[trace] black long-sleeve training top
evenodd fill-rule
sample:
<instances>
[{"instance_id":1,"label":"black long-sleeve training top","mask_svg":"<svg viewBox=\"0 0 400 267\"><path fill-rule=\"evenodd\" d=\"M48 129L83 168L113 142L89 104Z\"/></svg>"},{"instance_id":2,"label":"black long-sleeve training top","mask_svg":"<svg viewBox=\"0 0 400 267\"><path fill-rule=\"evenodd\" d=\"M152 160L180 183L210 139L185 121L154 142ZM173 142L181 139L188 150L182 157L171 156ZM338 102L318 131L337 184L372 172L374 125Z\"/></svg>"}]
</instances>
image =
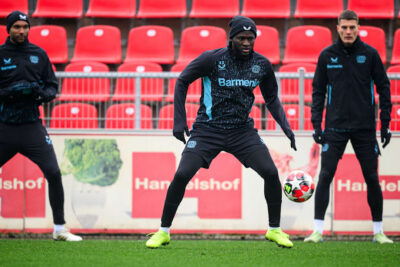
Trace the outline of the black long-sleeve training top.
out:
<instances>
[{"instance_id":1,"label":"black long-sleeve training top","mask_svg":"<svg viewBox=\"0 0 400 267\"><path fill-rule=\"evenodd\" d=\"M199 78L202 78L202 88L200 102L200 107L193 127L202 126L220 131L235 129L255 124L249 116L255 98L252 90L259 85L269 111L288 137L293 134L290 127L280 101L277 94L278 90L276 79L271 64L269 60L257 52L253 52L249 58L245 60L238 58L233 52L231 48L226 47L205 52L190 63L183 71L180 75L175 86L174 101L174 131L183 131L187 124L185 106L186 96L189 84Z\"/></svg>"},{"instance_id":2,"label":"black long-sleeve training top","mask_svg":"<svg viewBox=\"0 0 400 267\"><path fill-rule=\"evenodd\" d=\"M338 130L346 130L375 129L375 109L374 82L376 86L376 90L379 95L379 103L381 111L380 116L382 127L388 127L391 117L390 83L379 55L376 49L363 42L362 43L359 36L351 47L345 47L340 39L334 44L324 49L320 54L313 82L312 107L312 123L314 128L320 128L321 124L325 100L327 100L326 113L326 124L325 129Z\"/></svg>"},{"instance_id":3,"label":"black long-sleeve training top","mask_svg":"<svg viewBox=\"0 0 400 267\"><path fill-rule=\"evenodd\" d=\"M40 103L50 101L55 98L58 86L51 64L47 55L43 49L31 43L27 40L23 43L18 45L11 43L8 37L5 43L0 46L0 122L10 124L20 124L39 121L39 108Z\"/></svg>"}]
</instances>

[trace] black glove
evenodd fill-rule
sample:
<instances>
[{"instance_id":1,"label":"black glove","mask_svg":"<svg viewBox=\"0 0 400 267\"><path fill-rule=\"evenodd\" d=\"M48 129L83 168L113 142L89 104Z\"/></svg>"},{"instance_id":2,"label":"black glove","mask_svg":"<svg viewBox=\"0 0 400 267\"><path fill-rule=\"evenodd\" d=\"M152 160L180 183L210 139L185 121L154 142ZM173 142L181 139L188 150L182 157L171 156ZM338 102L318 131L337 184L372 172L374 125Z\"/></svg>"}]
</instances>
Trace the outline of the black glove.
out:
<instances>
[{"instance_id":1,"label":"black glove","mask_svg":"<svg viewBox=\"0 0 400 267\"><path fill-rule=\"evenodd\" d=\"M289 137L290 141L290 144L291 148L295 150L296 151L297 151L295 139L295 135L293 134Z\"/></svg>"},{"instance_id":2,"label":"black glove","mask_svg":"<svg viewBox=\"0 0 400 267\"><path fill-rule=\"evenodd\" d=\"M383 144L383 148L385 148L389 143L392 135L389 128L383 127L381 129L381 141Z\"/></svg>"},{"instance_id":3,"label":"black glove","mask_svg":"<svg viewBox=\"0 0 400 267\"><path fill-rule=\"evenodd\" d=\"M323 144L324 142L324 135L322 130L320 129L322 128L317 128L315 129L314 130L313 137L315 142L319 144Z\"/></svg>"},{"instance_id":4,"label":"black glove","mask_svg":"<svg viewBox=\"0 0 400 267\"><path fill-rule=\"evenodd\" d=\"M187 126L186 128L185 126L184 130L181 131L173 130L173 133L174 137L181 141L185 144L186 144L186 142L184 134L185 132L187 136L190 136L190 133Z\"/></svg>"}]
</instances>

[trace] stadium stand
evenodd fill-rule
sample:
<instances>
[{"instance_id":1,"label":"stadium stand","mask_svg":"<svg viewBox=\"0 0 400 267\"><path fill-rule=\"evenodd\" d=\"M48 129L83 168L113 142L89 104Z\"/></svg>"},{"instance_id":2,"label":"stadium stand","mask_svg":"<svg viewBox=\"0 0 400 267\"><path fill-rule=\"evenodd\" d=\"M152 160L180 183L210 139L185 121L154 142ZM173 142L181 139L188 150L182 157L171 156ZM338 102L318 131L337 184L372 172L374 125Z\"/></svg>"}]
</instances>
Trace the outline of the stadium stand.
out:
<instances>
[{"instance_id":1,"label":"stadium stand","mask_svg":"<svg viewBox=\"0 0 400 267\"><path fill-rule=\"evenodd\" d=\"M390 128L391 130L395 130L399 131L400 127L400 105L398 104L392 106L391 119L391 123Z\"/></svg>"},{"instance_id":2,"label":"stadium stand","mask_svg":"<svg viewBox=\"0 0 400 267\"><path fill-rule=\"evenodd\" d=\"M164 106L160 109L159 115L158 128L159 129L172 129L173 127L173 122L174 104L169 104ZM186 110L187 122L188 128L191 129L193 123L197 115L197 112L199 108L199 104L187 103L185 105Z\"/></svg>"},{"instance_id":3,"label":"stadium stand","mask_svg":"<svg viewBox=\"0 0 400 267\"><path fill-rule=\"evenodd\" d=\"M297 4L296 9L294 15L295 18L337 18L338 14L343 10L343 0L327 0L323 1L307 0L297 0Z\"/></svg>"},{"instance_id":4,"label":"stadium stand","mask_svg":"<svg viewBox=\"0 0 400 267\"><path fill-rule=\"evenodd\" d=\"M0 25L0 44L3 44L7 38L8 36L7 29L6 31L6 26L2 25Z\"/></svg>"},{"instance_id":5,"label":"stadium stand","mask_svg":"<svg viewBox=\"0 0 400 267\"><path fill-rule=\"evenodd\" d=\"M91 129L98 128L98 115L96 107L90 104L84 103L64 103L55 106L51 113L51 119L50 128L81 129Z\"/></svg>"},{"instance_id":6,"label":"stadium stand","mask_svg":"<svg viewBox=\"0 0 400 267\"><path fill-rule=\"evenodd\" d=\"M38 0L35 10L31 17L41 17L64 18L78 18L82 17L83 11L83 0L67 0L69 1L61 0Z\"/></svg>"},{"instance_id":7,"label":"stadium stand","mask_svg":"<svg viewBox=\"0 0 400 267\"><path fill-rule=\"evenodd\" d=\"M290 18L290 0L282 0L278 1L274 0L244 0L241 15L253 18Z\"/></svg>"},{"instance_id":8,"label":"stadium stand","mask_svg":"<svg viewBox=\"0 0 400 267\"><path fill-rule=\"evenodd\" d=\"M140 0L139 9L138 8L137 18L182 18L186 17L187 11L186 0Z\"/></svg>"},{"instance_id":9,"label":"stadium stand","mask_svg":"<svg viewBox=\"0 0 400 267\"><path fill-rule=\"evenodd\" d=\"M239 0L192 0L192 7L188 17L192 18L231 18L234 16L239 15Z\"/></svg>"},{"instance_id":10,"label":"stadium stand","mask_svg":"<svg viewBox=\"0 0 400 267\"><path fill-rule=\"evenodd\" d=\"M39 115L40 113L39 117L42 121L43 126L45 126L45 115L43 106L39 106Z\"/></svg>"},{"instance_id":11,"label":"stadium stand","mask_svg":"<svg viewBox=\"0 0 400 267\"><path fill-rule=\"evenodd\" d=\"M282 102L299 102L299 79L282 79L281 82L281 98L280 98ZM299 68L303 67L306 73L314 73L316 68L316 64L308 63L293 63L289 64L280 66L279 72L285 73L298 72ZM308 79L304 81L304 101L307 103L311 103L312 99L312 79Z\"/></svg>"},{"instance_id":12,"label":"stadium stand","mask_svg":"<svg viewBox=\"0 0 400 267\"><path fill-rule=\"evenodd\" d=\"M188 102L193 102L198 103L200 99L201 93L201 79L197 79L197 80L190 84L188 90L186 98L187 103ZM169 78L168 88L168 92L166 96L164 101L168 103L173 102L174 100L174 92L176 81L176 79L172 78L170 80ZM173 65L170 71L173 72L182 72L183 70L187 65L186 63L180 63Z\"/></svg>"},{"instance_id":13,"label":"stadium stand","mask_svg":"<svg viewBox=\"0 0 400 267\"><path fill-rule=\"evenodd\" d=\"M254 96L255 94L255 99L254 103L257 104L264 104L265 102L260 90L259 86L257 86L253 91Z\"/></svg>"},{"instance_id":14,"label":"stadium stand","mask_svg":"<svg viewBox=\"0 0 400 267\"><path fill-rule=\"evenodd\" d=\"M58 99L60 101L89 101L104 102L109 100L110 96L110 80L106 78L64 78L61 89L61 93ZM66 66L65 72L82 72L86 73L95 72L109 72L108 66L102 63L96 62L77 62L75 63L71 63Z\"/></svg>"},{"instance_id":15,"label":"stadium stand","mask_svg":"<svg viewBox=\"0 0 400 267\"><path fill-rule=\"evenodd\" d=\"M173 64L175 59L173 30L169 27L152 25L143 26L132 28L129 33L126 58L125 57L124 63L131 62L154 62L160 64Z\"/></svg>"},{"instance_id":16,"label":"stadium stand","mask_svg":"<svg viewBox=\"0 0 400 267\"><path fill-rule=\"evenodd\" d=\"M385 65L387 61L386 50L386 38L384 30L378 27L372 26L360 26L359 29L359 35L362 40L376 49L377 49L383 63Z\"/></svg>"},{"instance_id":17,"label":"stadium stand","mask_svg":"<svg viewBox=\"0 0 400 267\"><path fill-rule=\"evenodd\" d=\"M259 130L263 129L262 128L261 122L262 116L260 108L257 106L253 106L249 115L254 121L254 127L258 129Z\"/></svg>"},{"instance_id":18,"label":"stadium stand","mask_svg":"<svg viewBox=\"0 0 400 267\"><path fill-rule=\"evenodd\" d=\"M135 129L136 127L135 122L136 124L136 108L135 104L131 103L124 103L120 104L115 104L110 106L107 111L106 115L105 128L110 129ZM142 104L140 107L140 129L153 129L152 122L152 111L150 107Z\"/></svg>"},{"instance_id":19,"label":"stadium stand","mask_svg":"<svg viewBox=\"0 0 400 267\"><path fill-rule=\"evenodd\" d=\"M391 63L392 65L399 64L400 64L400 29L395 30L394 39L392 51L392 56Z\"/></svg>"},{"instance_id":20,"label":"stadium stand","mask_svg":"<svg viewBox=\"0 0 400 267\"><path fill-rule=\"evenodd\" d=\"M398 78L397 80L391 79L391 97L392 103L400 103L400 81ZM391 66L387 69L387 73L389 74L392 73L396 73L400 74L400 65L394 65L396 66Z\"/></svg>"},{"instance_id":21,"label":"stadium stand","mask_svg":"<svg viewBox=\"0 0 400 267\"><path fill-rule=\"evenodd\" d=\"M193 26L185 28L182 32L180 48L177 63L188 63L205 51L208 50L226 47L227 43L227 39L225 30L219 27L211 26Z\"/></svg>"},{"instance_id":22,"label":"stadium stand","mask_svg":"<svg viewBox=\"0 0 400 267\"><path fill-rule=\"evenodd\" d=\"M87 17L95 17L118 18L131 18L135 17L136 11L136 1L128 0L108 1L110 0L90 0L88 9L85 15Z\"/></svg>"},{"instance_id":23,"label":"stadium stand","mask_svg":"<svg viewBox=\"0 0 400 267\"><path fill-rule=\"evenodd\" d=\"M79 29L76 35L76 40L73 59L72 57L71 62L86 61L95 61L110 64L120 64L122 55L121 46L121 34L119 28L114 26L102 25L94 25L92 26L86 26L79 28Z\"/></svg>"},{"instance_id":24,"label":"stadium stand","mask_svg":"<svg viewBox=\"0 0 400 267\"><path fill-rule=\"evenodd\" d=\"M299 105L297 104L283 104L283 107L292 130L299 130ZM313 130L313 127L311 121L311 107L307 106L304 106L304 130ZM276 123L271 114L269 113L268 112L267 121L267 130L275 130L276 128Z\"/></svg>"},{"instance_id":25,"label":"stadium stand","mask_svg":"<svg viewBox=\"0 0 400 267\"><path fill-rule=\"evenodd\" d=\"M163 81L162 79L147 78L143 78L141 81L141 101L145 101L161 102L164 94ZM112 98L113 101L134 101L136 98L136 90L135 79L125 78L118 78L116 83L115 90L114 94ZM162 72L162 68L159 64L148 62L138 63L133 62L121 64L118 68L117 72Z\"/></svg>"},{"instance_id":26,"label":"stadium stand","mask_svg":"<svg viewBox=\"0 0 400 267\"><path fill-rule=\"evenodd\" d=\"M18 10L26 14L28 14L28 0L1 0L0 9L0 17L7 17L9 13L10 13L15 10Z\"/></svg>"},{"instance_id":27,"label":"stadium stand","mask_svg":"<svg viewBox=\"0 0 400 267\"><path fill-rule=\"evenodd\" d=\"M68 57L67 34L65 28L61 26L51 25L43 25L39 26L32 26L29 33L29 41L34 44L38 45L40 47L45 50L51 62L56 64L68 62Z\"/></svg>"},{"instance_id":28,"label":"stadium stand","mask_svg":"<svg viewBox=\"0 0 400 267\"><path fill-rule=\"evenodd\" d=\"M368 19L394 19L394 0L378 0L380 1L372 0L348 0L348 4L347 8L356 12L359 18Z\"/></svg>"},{"instance_id":29,"label":"stadium stand","mask_svg":"<svg viewBox=\"0 0 400 267\"><path fill-rule=\"evenodd\" d=\"M257 37L255 41L254 48L255 51L263 55L269 59L272 64L280 64L280 57L279 38L279 34L277 29L269 26L257 25Z\"/></svg>"},{"instance_id":30,"label":"stadium stand","mask_svg":"<svg viewBox=\"0 0 400 267\"><path fill-rule=\"evenodd\" d=\"M330 30L326 27L320 26L305 25L303 26L297 26L290 28L287 34L285 53L284 58L281 62L284 64L300 62L309 63L317 63L318 58L321 51L326 47L332 44L332 38Z\"/></svg>"}]
</instances>

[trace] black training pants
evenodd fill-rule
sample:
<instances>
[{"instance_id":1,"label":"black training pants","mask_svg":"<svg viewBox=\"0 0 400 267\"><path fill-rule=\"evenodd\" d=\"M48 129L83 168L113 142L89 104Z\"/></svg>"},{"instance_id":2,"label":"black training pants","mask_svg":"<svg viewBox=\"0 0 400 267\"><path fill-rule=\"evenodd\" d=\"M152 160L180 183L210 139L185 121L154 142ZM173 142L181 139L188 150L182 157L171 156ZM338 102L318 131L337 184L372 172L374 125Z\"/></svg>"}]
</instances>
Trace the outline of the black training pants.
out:
<instances>
[{"instance_id":1,"label":"black training pants","mask_svg":"<svg viewBox=\"0 0 400 267\"><path fill-rule=\"evenodd\" d=\"M350 140L361 167L364 178L367 185L367 199L371 212L373 221L382 221L383 205L383 198L377 171L378 165L379 148L376 139L376 134L374 130L346 132L325 131L325 138L325 142L323 145L321 155L321 169L315 195L315 219L323 220L325 215L326 210L329 203L329 188L337 168L338 162L341 158L344 152L347 142Z\"/></svg>"},{"instance_id":2,"label":"black training pants","mask_svg":"<svg viewBox=\"0 0 400 267\"><path fill-rule=\"evenodd\" d=\"M263 149L258 149L251 154L246 161L246 165L256 171L264 180L264 195L268 206L269 226L274 227L280 227L281 207L282 195L280 182L277 169L266 147ZM203 158L195 153L183 153L181 160L173 180L168 189L161 220L161 227L170 227L177 210L177 209L183 198L187 184L200 168L206 164Z\"/></svg>"},{"instance_id":3,"label":"black training pants","mask_svg":"<svg viewBox=\"0 0 400 267\"><path fill-rule=\"evenodd\" d=\"M53 146L46 130L42 125L40 120L36 122L17 125L13 125L0 123L0 167L2 166L17 153L20 153L28 158L38 165L48 182L49 190L49 199L53 214L53 218L54 224L65 224L64 215L64 195L61 177L61 173L59 168Z\"/></svg>"}]
</instances>

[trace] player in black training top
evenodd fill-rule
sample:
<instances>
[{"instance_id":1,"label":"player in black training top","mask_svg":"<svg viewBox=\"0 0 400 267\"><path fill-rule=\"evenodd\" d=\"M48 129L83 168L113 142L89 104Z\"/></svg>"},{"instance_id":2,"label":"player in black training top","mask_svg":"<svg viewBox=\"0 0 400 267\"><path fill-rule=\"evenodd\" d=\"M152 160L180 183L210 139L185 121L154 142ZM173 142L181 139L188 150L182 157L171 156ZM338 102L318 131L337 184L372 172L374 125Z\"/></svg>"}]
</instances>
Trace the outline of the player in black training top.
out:
<instances>
[{"instance_id":1,"label":"player in black training top","mask_svg":"<svg viewBox=\"0 0 400 267\"><path fill-rule=\"evenodd\" d=\"M173 135L186 144L179 166L169 187L165 202L159 231L151 236L145 245L150 248L156 248L169 243L170 239L169 230L178 207L183 198L187 184L201 167L208 168L211 162L222 150L234 155L245 167L249 167L256 171L264 180L264 194L268 206L269 220L269 227L266 238L276 242L279 246L288 247L293 247L288 235L280 229L281 204L282 198L281 185L276 167L267 148L254 127L253 119L249 115L254 102L253 90L259 85L267 106L273 117L279 124L290 141L291 147L296 150L295 139L277 94L277 83L270 61L263 56L253 51L253 47L257 32L255 23L250 19L242 16L235 16L230 23L229 43L228 47L205 52L189 64L180 75L175 86L174 105L174 120ZM201 104L197 116L190 133L187 126L185 103L186 96L189 84L199 78L202 78L202 91L200 100ZM190 136L187 145L184 133Z\"/></svg>"},{"instance_id":2,"label":"player in black training top","mask_svg":"<svg viewBox=\"0 0 400 267\"><path fill-rule=\"evenodd\" d=\"M39 166L48 182L49 197L53 215L54 228L53 239L67 241L82 241L81 237L72 234L65 228L64 211L64 195L60 172L53 146L46 130L39 118L39 106L43 102L48 102L55 98L58 86L51 64L45 51L33 44L29 43L28 38L30 23L26 14L15 10L7 16L6 22L9 35L4 44L0 46L0 168L17 153L21 153Z\"/></svg>"},{"instance_id":3,"label":"player in black training top","mask_svg":"<svg viewBox=\"0 0 400 267\"><path fill-rule=\"evenodd\" d=\"M382 228L383 198L377 171L379 150L376 137L374 82L379 96L381 131L381 136L384 148L390 141L391 135L389 128L391 117L390 83L377 50L365 43L358 37L359 23L357 14L350 10L345 10L339 15L337 29L339 37L336 43L324 49L320 54L313 82L312 122L314 129L314 138L316 143L322 144L321 163L321 169L316 190L315 203L315 225L314 232L303 241L316 243L322 242L323 224L325 214L329 201L329 190L339 161L343 154L348 141L350 140L361 167L364 178L367 185L367 196L372 216L374 232L374 241L380 243L392 243L392 241L384 235ZM321 124L326 95L327 95L326 114L326 124L324 133L321 128Z\"/></svg>"}]
</instances>

